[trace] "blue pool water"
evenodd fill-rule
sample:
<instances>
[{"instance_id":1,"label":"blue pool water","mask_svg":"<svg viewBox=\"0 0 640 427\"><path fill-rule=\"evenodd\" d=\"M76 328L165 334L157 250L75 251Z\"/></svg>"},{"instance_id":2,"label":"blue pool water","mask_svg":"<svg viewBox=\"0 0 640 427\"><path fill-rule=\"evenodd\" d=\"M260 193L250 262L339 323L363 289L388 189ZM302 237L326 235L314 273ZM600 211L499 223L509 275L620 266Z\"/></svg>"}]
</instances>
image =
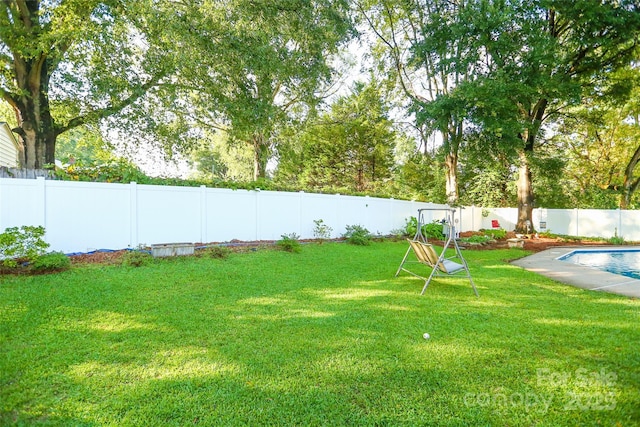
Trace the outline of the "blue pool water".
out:
<instances>
[{"instance_id":1,"label":"blue pool water","mask_svg":"<svg viewBox=\"0 0 640 427\"><path fill-rule=\"evenodd\" d=\"M579 265L590 267L625 276L640 279L640 249L614 249L610 250L576 250L557 259L564 261L573 263Z\"/></svg>"}]
</instances>

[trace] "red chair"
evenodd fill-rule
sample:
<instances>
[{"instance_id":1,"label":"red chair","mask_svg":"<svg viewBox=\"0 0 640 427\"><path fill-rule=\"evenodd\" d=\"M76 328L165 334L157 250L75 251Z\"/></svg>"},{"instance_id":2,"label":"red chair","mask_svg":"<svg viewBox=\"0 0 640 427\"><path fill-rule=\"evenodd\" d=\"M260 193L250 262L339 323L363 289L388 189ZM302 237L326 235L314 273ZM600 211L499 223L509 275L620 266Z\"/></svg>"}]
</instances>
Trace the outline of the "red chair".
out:
<instances>
[{"instance_id":1,"label":"red chair","mask_svg":"<svg viewBox=\"0 0 640 427\"><path fill-rule=\"evenodd\" d=\"M492 228L496 229L501 228L498 220L491 220Z\"/></svg>"}]
</instances>

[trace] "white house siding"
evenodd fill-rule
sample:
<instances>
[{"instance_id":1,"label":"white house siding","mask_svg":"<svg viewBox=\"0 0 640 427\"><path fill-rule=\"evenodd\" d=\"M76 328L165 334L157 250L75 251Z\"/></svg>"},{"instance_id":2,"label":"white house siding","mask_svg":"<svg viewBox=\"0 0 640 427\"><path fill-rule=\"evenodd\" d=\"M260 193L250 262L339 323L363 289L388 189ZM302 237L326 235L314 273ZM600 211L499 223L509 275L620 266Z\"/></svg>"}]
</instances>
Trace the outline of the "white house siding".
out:
<instances>
[{"instance_id":1,"label":"white house siding","mask_svg":"<svg viewBox=\"0 0 640 427\"><path fill-rule=\"evenodd\" d=\"M18 151L14 137L8 125L4 122L0 122L0 166L13 167L19 167L18 156Z\"/></svg>"}]
</instances>

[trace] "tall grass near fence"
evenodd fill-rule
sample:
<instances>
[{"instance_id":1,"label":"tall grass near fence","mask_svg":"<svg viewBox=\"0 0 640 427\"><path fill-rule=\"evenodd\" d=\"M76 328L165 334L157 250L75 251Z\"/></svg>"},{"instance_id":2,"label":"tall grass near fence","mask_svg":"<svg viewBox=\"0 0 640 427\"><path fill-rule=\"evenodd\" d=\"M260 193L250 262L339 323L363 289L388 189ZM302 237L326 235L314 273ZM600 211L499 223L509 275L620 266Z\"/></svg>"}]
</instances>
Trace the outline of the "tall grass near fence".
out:
<instances>
[{"instance_id":1,"label":"tall grass near fence","mask_svg":"<svg viewBox=\"0 0 640 427\"><path fill-rule=\"evenodd\" d=\"M632 425L640 422L640 352L640 301L564 286L503 262L525 254L521 250L465 251L480 297L476 298L466 279L437 279L421 297L422 281L410 276L393 277L406 249L405 243L376 243L364 246L332 244L305 245L300 253L264 250L253 253L233 254L227 259L190 258L161 260L140 267L86 266L53 276L0 278L0 424L50 425L616 425Z\"/></svg>"}]
</instances>

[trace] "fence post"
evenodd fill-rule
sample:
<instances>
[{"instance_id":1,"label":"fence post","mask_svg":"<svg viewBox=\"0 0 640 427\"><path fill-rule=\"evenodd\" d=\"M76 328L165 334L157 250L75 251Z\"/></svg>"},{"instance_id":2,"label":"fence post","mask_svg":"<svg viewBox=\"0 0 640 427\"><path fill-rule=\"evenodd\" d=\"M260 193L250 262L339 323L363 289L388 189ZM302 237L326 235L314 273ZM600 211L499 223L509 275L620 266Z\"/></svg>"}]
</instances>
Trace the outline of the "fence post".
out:
<instances>
[{"instance_id":1,"label":"fence post","mask_svg":"<svg viewBox=\"0 0 640 427\"><path fill-rule=\"evenodd\" d=\"M138 214L137 191L137 182L130 182L130 245L128 245L132 248L136 248L139 244L138 239Z\"/></svg>"},{"instance_id":2,"label":"fence post","mask_svg":"<svg viewBox=\"0 0 640 427\"><path fill-rule=\"evenodd\" d=\"M300 238L307 238L307 237L303 235L302 229L303 227L303 223L302 219L303 215L304 202L305 192L303 191L299 191L298 206L298 233L297 233ZM310 237L312 236L307 236Z\"/></svg>"},{"instance_id":3,"label":"fence post","mask_svg":"<svg viewBox=\"0 0 640 427\"><path fill-rule=\"evenodd\" d=\"M374 227L371 227L369 209L370 197L367 195L365 195L365 200L364 219L363 223L364 222L363 226L368 229Z\"/></svg>"},{"instance_id":4,"label":"fence post","mask_svg":"<svg viewBox=\"0 0 640 427\"><path fill-rule=\"evenodd\" d=\"M617 208L618 216L618 222L617 233L618 237L620 237L624 238L624 234L622 228L622 210L619 208Z\"/></svg>"},{"instance_id":5,"label":"fence post","mask_svg":"<svg viewBox=\"0 0 640 427\"><path fill-rule=\"evenodd\" d=\"M205 185L201 185L200 188L200 243L204 244L208 243L207 228L208 223L207 222L207 194Z\"/></svg>"},{"instance_id":6,"label":"fence post","mask_svg":"<svg viewBox=\"0 0 640 427\"><path fill-rule=\"evenodd\" d=\"M394 198L390 198L389 200L388 198L388 206L389 208L387 212L388 218L388 223L392 224L395 219L394 212L394 205L395 200ZM391 233L392 230L389 230L388 234L392 234ZM399 228L401 227L396 227Z\"/></svg>"},{"instance_id":7,"label":"fence post","mask_svg":"<svg viewBox=\"0 0 640 427\"><path fill-rule=\"evenodd\" d=\"M574 208L574 212L575 228L575 236L579 236L579 210L578 208Z\"/></svg>"},{"instance_id":8,"label":"fence post","mask_svg":"<svg viewBox=\"0 0 640 427\"><path fill-rule=\"evenodd\" d=\"M40 217L38 222L46 229L47 224L46 211L46 181L44 177L36 177L37 188L38 212Z\"/></svg>"},{"instance_id":9,"label":"fence post","mask_svg":"<svg viewBox=\"0 0 640 427\"><path fill-rule=\"evenodd\" d=\"M257 241L261 240L260 235L261 231L260 222L260 190L261 189L257 188L254 190L256 195L255 200L255 239L253 239Z\"/></svg>"}]
</instances>

